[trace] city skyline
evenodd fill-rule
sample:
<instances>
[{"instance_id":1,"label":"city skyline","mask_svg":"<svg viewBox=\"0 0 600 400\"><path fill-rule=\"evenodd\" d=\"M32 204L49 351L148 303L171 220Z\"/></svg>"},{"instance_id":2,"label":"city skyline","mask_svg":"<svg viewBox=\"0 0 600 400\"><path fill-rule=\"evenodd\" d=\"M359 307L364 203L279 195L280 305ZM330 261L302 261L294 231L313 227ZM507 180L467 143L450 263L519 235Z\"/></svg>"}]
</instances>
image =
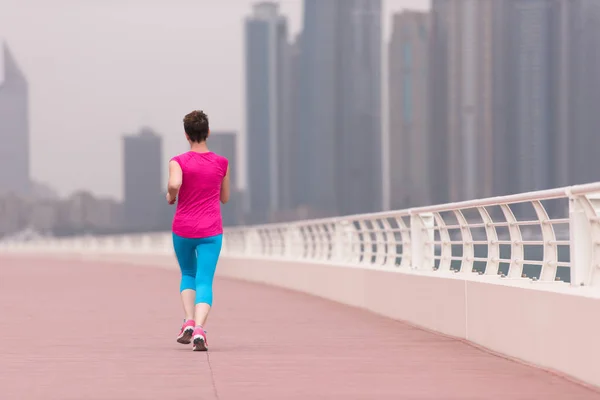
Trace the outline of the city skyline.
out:
<instances>
[{"instance_id":1,"label":"city skyline","mask_svg":"<svg viewBox=\"0 0 600 400\"><path fill-rule=\"evenodd\" d=\"M238 131L243 148L245 134L243 66L243 21L255 1L238 0L220 4L177 0L167 6L164 2L152 1L142 3L137 1L75 3L68 0L61 0L50 4L37 0L8 0L0 15L0 36L8 41L30 84L31 156L31 179L51 184L63 197L84 188L100 196L123 199L119 143L121 135L147 125L164 134L164 172L169 157L186 149L181 122L182 116L191 109L200 108L209 113L212 129ZM302 0L281 2L282 13L289 17L291 36L298 34L302 18ZM384 26L391 17L392 12L405 8L427 8L430 1L416 0L387 0ZM58 160L55 155L63 153L69 151L70 162ZM80 173L73 175L70 171L70 163L77 164ZM242 186L246 186L241 168L237 170ZM202 24L194 24L197 15L203 15ZM32 6L41 11L33 15L28 11ZM191 48L204 50L189 54ZM216 32L220 40L206 40L215 37Z\"/></svg>"},{"instance_id":2,"label":"city skyline","mask_svg":"<svg viewBox=\"0 0 600 400\"><path fill-rule=\"evenodd\" d=\"M242 20L246 106L243 131L222 128L211 118L209 148L230 158L235 206L228 208L227 224L246 223L252 224L373 212L476 199L596 181L600 165L594 151L600 144L595 106L600 99L599 57L594 55L600 45L600 4L590 0L434 0L430 11L406 10L393 14L389 40L384 36L382 0L303 0L302 30L290 34L291 21L276 2L253 2ZM111 158L98 143L114 132L88 138L88 147L64 147L49 167L67 160L76 167L69 181L84 177L90 184L105 180L108 167L120 159L124 212L128 219L121 228L152 229L167 225L162 205L167 159L188 149L183 136L161 131L148 119L134 129L140 134L126 135L121 157ZM2 189L24 194L31 190L30 200L56 197L44 183L29 178L28 83L18 62L5 45L0 56L0 150L5 152ZM74 202L89 210L98 195L88 188L77 188ZM90 147L104 158L100 165L87 158L81 166L75 161ZM87 121L80 132L88 133L106 120ZM177 151L169 152L167 142L177 139ZM86 177L85 168L102 167ZM26 190L18 187L17 182L31 187ZM88 211L75 211L82 219Z\"/></svg>"},{"instance_id":3,"label":"city skyline","mask_svg":"<svg viewBox=\"0 0 600 400\"><path fill-rule=\"evenodd\" d=\"M591 54L600 44L600 28L594 24L600 16L600 6L591 0L480 0L434 0L430 12L407 10L394 14L390 40L383 36L381 0L304 0L302 30L290 34L291 21L276 2L255 2L249 7L240 25L245 26L244 41L246 111L243 130L235 132L240 151L231 173L247 195L248 210L255 223L302 215L345 215L382 210L388 201L394 209L563 186L595 179L592 147L598 143L593 103L600 98L599 79L593 68L600 64ZM80 169L103 167L85 181L93 183L105 180L108 166L118 159L109 157L96 140L112 135L112 131L98 137L84 137L103 159L104 165L87 159ZM157 172L165 181L167 159L188 149L182 135L161 131L165 147ZM5 50L9 75L24 77L13 56ZM86 147L78 147L69 153L69 162L81 156ZM12 150L21 161L30 159L29 150ZM99 119L83 126L86 133L107 120ZM146 120L135 129L147 127L160 132L156 125ZM178 140L177 151L169 152L167 142ZM11 100L1 108L13 116ZM235 131L218 127L211 116L212 130ZM20 144L27 143L28 134L18 134ZM380 187L390 183L389 193ZM54 164L60 164L63 158L55 157ZM70 181L86 175L75 174ZM386 135L384 125L391 124ZM27 122L18 124L27 129Z\"/></svg>"}]
</instances>

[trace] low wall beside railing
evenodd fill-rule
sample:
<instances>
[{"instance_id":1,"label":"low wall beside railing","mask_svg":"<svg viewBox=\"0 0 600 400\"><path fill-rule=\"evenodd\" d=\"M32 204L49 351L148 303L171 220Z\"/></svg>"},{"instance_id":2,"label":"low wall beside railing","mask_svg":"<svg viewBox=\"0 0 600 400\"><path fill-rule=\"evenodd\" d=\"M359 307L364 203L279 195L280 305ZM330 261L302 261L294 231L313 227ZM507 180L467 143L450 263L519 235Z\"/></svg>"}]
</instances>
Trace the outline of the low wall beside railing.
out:
<instances>
[{"instance_id":1,"label":"low wall beside railing","mask_svg":"<svg viewBox=\"0 0 600 400\"><path fill-rule=\"evenodd\" d=\"M218 270L221 275L293 289L354 306L474 343L496 352L561 373L600 387L600 220L600 183L573 187L400 211L231 229L226 230L223 250ZM0 242L0 250L13 253L93 257L175 267L169 233L62 239L47 239L24 243Z\"/></svg>"}]
</instances>

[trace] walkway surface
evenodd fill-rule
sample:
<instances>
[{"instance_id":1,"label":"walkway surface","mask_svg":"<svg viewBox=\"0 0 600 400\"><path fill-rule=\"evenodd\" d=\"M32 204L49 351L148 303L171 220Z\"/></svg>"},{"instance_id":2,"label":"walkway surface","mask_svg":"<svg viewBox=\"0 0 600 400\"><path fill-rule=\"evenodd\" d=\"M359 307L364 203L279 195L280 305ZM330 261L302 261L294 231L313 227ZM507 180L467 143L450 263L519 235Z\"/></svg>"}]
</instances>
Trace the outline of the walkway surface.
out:
<instances>
[{"instance_id":1,"label":"walkway surface","mask_svg":"<svg viewBox=\"0 0 600 400\"><path fill-rule=\"evenodd\" d=\"M274 288L228 280L216 281L216 303L208 325L209 353L195 353L174 341L182 319L178 295L178 275L176 271L127 265L0 257L0 400L46 400L259 399L412 399L600 399L599 393L546 372L492 355L461 342L417 329L405 324L313 297Z\"/></svg>"}]
</instances>

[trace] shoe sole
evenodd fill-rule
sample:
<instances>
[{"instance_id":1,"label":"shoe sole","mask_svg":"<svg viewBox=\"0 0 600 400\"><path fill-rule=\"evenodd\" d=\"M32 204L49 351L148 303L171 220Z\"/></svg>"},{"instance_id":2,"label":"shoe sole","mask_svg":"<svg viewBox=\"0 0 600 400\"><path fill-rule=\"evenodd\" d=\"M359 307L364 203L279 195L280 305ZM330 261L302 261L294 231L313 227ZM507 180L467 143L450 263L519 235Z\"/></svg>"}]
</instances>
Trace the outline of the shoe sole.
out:
<instances>
[{"instance_id":1,"label":"shoe sole","mask_svg":"<svg viewBox=\"0 0 600 400\"><path fill-rule=\"evenodd\" d=\"M202 336L198 336L194 338L193 343L193 351L206 351L208 350L207 347L205 340Z\"/></svg>"},{"instance_id":2,"label":"shoe sole","mask_svg":"<svg viewBox=\"0 0 600 400\"><path fill-rule=\"evenodd\" d=\"M185 344L186 345L191 343L194 329L191 327L185 329L183 333L177 338L177 342L181 344Z\"/></svg>"}]
</instances>

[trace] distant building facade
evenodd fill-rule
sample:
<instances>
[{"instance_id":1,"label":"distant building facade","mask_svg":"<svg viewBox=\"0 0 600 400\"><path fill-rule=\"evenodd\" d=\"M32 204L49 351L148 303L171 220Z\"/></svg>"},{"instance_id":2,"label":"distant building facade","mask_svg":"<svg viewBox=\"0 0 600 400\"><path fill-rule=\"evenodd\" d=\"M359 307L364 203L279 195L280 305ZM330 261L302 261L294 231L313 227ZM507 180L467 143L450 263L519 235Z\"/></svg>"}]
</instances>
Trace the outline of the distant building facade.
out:
<instances>
[{"instance_id":1,"label":"distant building facade","mask_svg":"<svg viewBox=\"0 0 600 400\"><path fill-rule=\"evenodd\" d=\"M162 138L148 128L143 128L137 135L127 135L123 137L124 171L124 221L126 227L135 231L145 229L159 229L161 216L161 206L165 201L163 197L164 190L162 176L163 169L162 158Z\"/></svg>"},{"instance_id":2,"label":"distant building facade","mask_svg":"<svg viewBox=\"0 0 600 400\"><path fill-rule=\"evenodd\" d=\"M0 194L7 193L28 194L30 190L30 143L29 120L29 93L27 79L17 63L7 44L0 41Z\"/></svg>"},{"instance_id":3,"label":"distant building facade","mask_svg":"<svg viewBox=\"0 0 600 400\"><path fill-rule=\"evenodd\" d=\"M516 175L518 158L516 100L515 66L514 39L511 32L515 19L514 0L499 1L489 0L432 0L431 23L429 95L430 99L429 137L431 162L430 167L431 194L433 203L441 203L486 197L514 192L519 179Z\"/></svg>"},{"instance_id":4,"label":"distant building facade","mask_svg":"<svg viewBox=\"0 0 600 400\"><path fill-rule=\"evenodd\" d=\"M345 215L381 211L383 207L383 181L381 84L382 80L382 0L338 0L337 5L337 14L336 51L338 55L337 62L337 81L336 94L338 111L335 115L336 126L336 189L338 193L337 208L340 214Z\"/></svg>"},{"instance_id":5,"label":"distant building facade","mask_svg":"<svg viewBox=\"0 0 600 400\"><path fill-rule=\"evenodd\" d=\"M600 2L595 0L557 0L554 4L553 22L557 27L558 50L556 54L560 69L556 70L552 81L562 95L558 98L557 111L552 114L559 120L552 123L557 130L555 134L553 173L556 179L552 186L560 186L600 181L600 159L597 155L600 144L600 114L597 109L600 102L600 40Z\"/></svg>"},{"instance_id":6,"label":"distant building facade","mask_svg":"<svg viewBox=\"0 0 600 400\"><path fill-rule=\"evenodd\" d=\"M231 132L211 131L208 143L210 150L228 159L230 171L230 181L232 187L238 187L239 178L238 175L239 164L238 151L238 134L235 132Z\"/></svg>"},{"instance_id":7,"label":"distant building facade","mask_svg":"<svg viewBox=\"0 0 600 400\"><path fill-rule=\"evenodd\" d=\"M255 5L251 16L246 19L245 27L246 47L246 107L247 139L246 143L249 187L249 206L251 219L256 223L266 222L281 206L281 165L289 148L289 122L286 118L287 57L288 45L287 39L288 33L287 20L280 14L278 4L270 2L263 2Z\"/></svg>"},{"instance_id":8,"label":"distant building facade","mask_svg":"<svg viewBox=\"0 0 600 400\"><path fill-rule=\"evenodd\" d=\"M238 134L235 132L211 132L208 142L209 148L214 152L227 158L229 162L230 176L230 201L226 204L221 206L223 222L223 226L232 226L240 224L242 220L243 210L243 194L240 190L239 185L239 178L238 174L239 168L238 159Z\"/></svg>"},{"instance_id":9,"label":"distant building facade","mask_svg":"<svg viewBox=\"0 0 600 400\"><path fill-rule=\"evenodd\" d=\"M317 213L333 215L376 211L382 209L381 88L381 48L382 36L380 0L305 0L304 5L304 28L300 40L300 59L298 64L300 84L299 113L298 123L302 128L302 138L305 144L299 150L304 159L303 178L298 179L301 187L306 188L303 206Z\"/></svg>"},{"instance_id":10,"label":"distant building facade","mask_svg":"<svg viewBox=\"0 0 600 400\"><path fill-rule=\"evenodd\" d=\"M550 156L551 152L552 108L553 94L551 89L552 68L556 67L552 56L553 48L556 44L552 39L552 0L531 0L529 1L516 1L512 10L515 38L513 51L514 63L514 81L515 127L518 163L517 188L518 192L546 189L551 186Z\"/></svg>"},{"instance_id":11,"label":"distant building facade","mask_svg":"<svg viewBox=\"0 0 600 400\"><path fill-rule=\"evenodd\" d=\"M495 8L500 3L493 0L432 0L433 25L431 54L432 82L431 151L432 156L441 155L442 159L436 158L431 172L437 176L433 181L446 180L447 196L441 196L433 202L454 201L491 196L493 192L494 134L494 96L496 68L502 62L496 45ZM434 184L434 191L439 190L439 186Z\"/></svg>"},{"instance_id":12,"label":"distant building facade","mask_svg":"<svg viewBox=\"0 0 600 400\"><path fill-rule=\"evenodd\" d=\"M390 205L392 209L398 209L429 204L431 200L430 191L431 187L429 168L433 161L429 153L429 87L429 57L430 23L429 13L411 11L396 14L393 19L392 37L389 46L389 138L388 159L390 163Z\"/></svg>"}]
</instances>

